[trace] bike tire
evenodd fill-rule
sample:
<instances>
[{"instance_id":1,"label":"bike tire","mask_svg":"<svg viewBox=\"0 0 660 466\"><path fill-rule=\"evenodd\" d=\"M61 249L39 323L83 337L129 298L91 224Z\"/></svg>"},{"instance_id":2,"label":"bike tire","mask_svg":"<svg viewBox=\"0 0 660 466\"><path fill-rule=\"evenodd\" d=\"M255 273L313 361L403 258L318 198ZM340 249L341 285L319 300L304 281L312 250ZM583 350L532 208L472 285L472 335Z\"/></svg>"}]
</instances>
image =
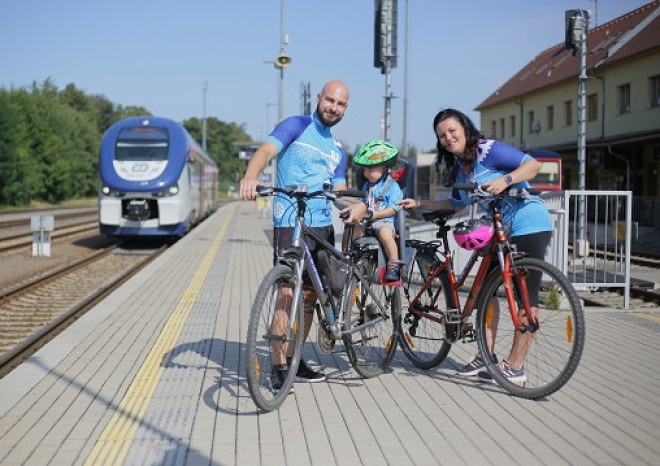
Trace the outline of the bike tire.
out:
<instances>
[{"instance_id":1,"label":"bike tire","mask_svg":"<svg viewBox=\"0 0 660 466\"><path fill-rule=\"evenodd\" d=\"M524 365L526 380L513 383L502 374L496 361L487 359L486 369L497 383L512 395L529 399L544 398L558 390L567 383L577 368L583 351L586 331L583 310L578 296L570 282L559 269L541 260L533 258L521 258L514 261L516 273L535 271L542 274L539 298L539 328L535 333L526 355ZM498 270L491 273L486 279L477 299L477 309L476 326L478 346L481 354L489 354L489 333L495 330L494 349L500 360L508 358L511 351L515 331L510 318L501 274ZM491 297L497 300L500 310L498 319L489 307ZM520 291L517 286L512 286L516 303L520 309Z\"/></svg>"},{"instance_id":2,"label":"bike tire","mask_svg":"<svg viewBox=\"0 0 660 466\"><path fill-rule=\"evenodd\" d=\"M451 344L447 340L447 332L458 332L458 325L447 326L443 323L441 311L437 305L444 305L446 309L458 309L458 305L455 301L451 292L448 276L444 273L438 276L424 293L420 293L430 274L432 265L436 262L435 255L418 253L411 266L403 286L406 301L400 335L400 345L404 354L413 365L422 369L430 369L440 364L445 360L451 349ZM440 286L443 290L444 303L433 303L433 297Z\"/></svg>"},{"instance_id":3,"label":"bike tire","mask_svg":"<svg viewBox=\"0 0 660 466\"><path fill-rule=\"evenodd\" d=\"M343 331L347 332L381 314L377 306L367 291L368 287L384 306L385 319L354 333L344 333L342 338L349 361L357 373L364 378L371 378L381 375L389 366L396 352L400 322L401 300L399 287L384 286L374 280L369 280L368 284L360 281L356 275L352 275L349 279L347 302L344 313ZM377 277L378 263L377 257L372 256L363 259L358 266L366 276Z\"/></svg>"},{"instance_id":4,"label":"bike tire","mask_svg":"<svg viewBox=\"0 0 660 466\"><path fill-rule=\"evenodd\" d=\"M294 332L283 340L280 344L293 345L291 360L285 379L279 391L273 391L270 380L273 367L273 344L278 341L270 337L275 306L282 286L287 285L294 289L296 278L291 268L284 265L278 265L269 271L263 279L258 288L251 310L246 341L246 371L248 386L252 399L259 408L265 411L272 411L279 408L285 400L291 389L302 353L304 333L304 317L302 296L300 297L297 312L297 321L294 327ZM288 309L288 314L290 317L292 309Z\"/></svg>"}]
</instances>

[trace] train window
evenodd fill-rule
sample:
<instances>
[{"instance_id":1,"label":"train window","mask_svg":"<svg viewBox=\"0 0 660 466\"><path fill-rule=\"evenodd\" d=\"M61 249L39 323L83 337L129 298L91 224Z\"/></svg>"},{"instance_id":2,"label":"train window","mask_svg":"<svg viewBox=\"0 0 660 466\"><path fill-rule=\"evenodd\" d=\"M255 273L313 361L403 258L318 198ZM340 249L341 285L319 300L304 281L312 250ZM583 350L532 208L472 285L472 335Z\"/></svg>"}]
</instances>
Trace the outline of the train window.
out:
<instances>
[{"instance_id":1,"label":"train window","mask_svg":"<svg viewBox=\"0 0 660 466\"><path fill-rule=\"evenodd\" d=\"M530 182L530 184L533 188L545 191L553 191L562 189L562 181L561 177L562 169L562 163L560 154L552 151L533 150L529 153L541 163L541 167L539 173Z\"/></svg>"},{"instance_id":2,"label":"train window","mask_svg":"<svg viewBox=\"0 0 660 466\"><path fill-rule=\"evenodd\" d=\"M154 127L129 127L121 130L118 136L115 154L115 160L122 161L163 161L168 159L169 137L167 129Z\"/></svg>"}]
</instances>

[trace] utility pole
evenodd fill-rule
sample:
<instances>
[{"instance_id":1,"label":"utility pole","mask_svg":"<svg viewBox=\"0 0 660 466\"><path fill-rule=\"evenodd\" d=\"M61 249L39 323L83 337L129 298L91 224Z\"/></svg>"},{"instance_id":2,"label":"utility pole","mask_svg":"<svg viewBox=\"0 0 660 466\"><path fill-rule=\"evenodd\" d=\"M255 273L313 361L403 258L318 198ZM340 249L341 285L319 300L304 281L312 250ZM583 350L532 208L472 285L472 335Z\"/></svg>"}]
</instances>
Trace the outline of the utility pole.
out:
<instances>
[{"instance_id":1,"label":"utility pole","mask_svg":"<svg viewBox=\"0 0 660 466\"><path fill-rule=\"evenodd\" d=\"M207 148L207 129L206 106L206 95L208 87L207 81L203 83L203 105L202 128L202 149L206 154Z\"/></svg>"},{"instance_id":2,"label":"utility pole","mask_svg":"<svg viewBox=\"0 0 660 466\"><path fill-rule=\"evenodd\" d=\"M403 157L408 157L409 153L408 148L408 137L407 133L408 115L408 76L409 40L410 9L410 0L406 0L405 7L404 41L404 85L403 108L403 138L401 152Z\"/></svg>"},{"instance_id":3,"label":"utility pole","mask_svg":"<svg viewBox=\"0 0 660 466\"><path fill-rule=\"evenodd\" d=\"M586 188L586 84L587 76L586 72L587 54L587 33L589 17L589 12L585 10L566 10L565 15L565 47L572 50L573 56L580 52L580 67L578 83L578 156L579 173L578 189L583 192ZM580 195L578 206L578 250L581 256L586 256L588 249L585 232L586 196Z\"/></svg>"},{"instance_id":4,"label":"utility pole","mask_svg":"<svg viewBox=\"0 0 660 466\"><path fill-rule=\"evenodd\" d=\"M391 90L391 70L396 67L397 51L397 0L375 0L375 47L374 66L381 69L381 73L385 75L385 93L384 126L383 137L386 141L390 139L391 117L391 101L394 97Z\"/></svg>"}]
</instances>

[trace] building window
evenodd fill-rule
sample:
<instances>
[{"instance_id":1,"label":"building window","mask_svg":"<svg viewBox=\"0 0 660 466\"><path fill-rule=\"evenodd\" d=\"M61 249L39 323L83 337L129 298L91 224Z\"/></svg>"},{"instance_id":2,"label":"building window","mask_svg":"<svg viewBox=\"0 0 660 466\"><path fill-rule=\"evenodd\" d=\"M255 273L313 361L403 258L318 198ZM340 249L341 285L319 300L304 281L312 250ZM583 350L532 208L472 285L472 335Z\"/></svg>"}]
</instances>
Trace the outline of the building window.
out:
<instances>
[{"instance_id":1,"label":"building window","mask_svg":"<svg viewBox=\"0 0 660 466\"><path fill-rule=\"evenodd\" d=\"M573 118L573 105L572 100L568 100L564 102L564 122L566 127L568 127L572 126Z\"/></svg>"},{"instance_id":2,"label":"building window","mask_svg":"<svg viewBox=\"0 0 660 466\"><path fill-rule=\"evenodd\" d=\"M494 120L492 121L491 122L491 126L490 137L492 138L496 138L496 133L497 135L496 128L496 121Z\"/></svg>"},{"instance_id":3,"label":"building window","mask_svg":"<svg viewBox=\"0 0 660 466\"><path fill-rule=\"evenodd\" d=\"M535 131L535 125L536 123L534 119L535 115L534 111L529 111L528 114L528 132L530 133L534 133Z\"/></svg>"},{"instance_id":4,"label":"building window","mask_svg":"<svg viewBox=\"0 0 660 466\"><path fill-rule=\"evenodd\" d=\"M591 94L587 96L587 121L596 121L598 118L598 98L597 94Z\"/></svg>"},{"instance_id":5,"label":"building window","mask_svg":"<svg viewBox=\"0 0 660 466\"><path fill-rule=\"evenodd\" d=\"M651 97L651 106L652 108L656 107L660 107L660 75L650 77Z\"/></svg>"},{"instance_id":6,"label":"building window","mask_svg":"<svg viewBox=\"0 0 660 466\"><path fill-rule=\"evenodd\" d=\"M626 114L631 112L630 103L630 84L626 84L624 85L618 86L618 104L619 114Z\"/></svg>"},{"instance_id":7,"label":"building window","mask_svg":"<svg viewBox=\"0 0 660 466\"><path fill-rule=\"evenodd\" d=\"M510 137L512 138L516 136L516 119L515 115L511 115L513 116L510 116Z\"/></svg>"},{"instance_id":8,"label":"building window","mask_svg":"<svg viewBox=\"0 0 660 466\"><path fill-rule=\"evenodd\" d=\"M499 136L500 140L503 140L505 137L505 120L504 118L500 118L499 123Z\"/></svg>"},{"instance_id":9,"label":"building window","mask_svg":"<svg viewBox=\"0 0 660 466\"><path fill-rule=\"evenodd\" d=\"M547 106L546 111L547 115L547 129L551 131L554 127L554 106Z\"/></svg>"}]
</instances>

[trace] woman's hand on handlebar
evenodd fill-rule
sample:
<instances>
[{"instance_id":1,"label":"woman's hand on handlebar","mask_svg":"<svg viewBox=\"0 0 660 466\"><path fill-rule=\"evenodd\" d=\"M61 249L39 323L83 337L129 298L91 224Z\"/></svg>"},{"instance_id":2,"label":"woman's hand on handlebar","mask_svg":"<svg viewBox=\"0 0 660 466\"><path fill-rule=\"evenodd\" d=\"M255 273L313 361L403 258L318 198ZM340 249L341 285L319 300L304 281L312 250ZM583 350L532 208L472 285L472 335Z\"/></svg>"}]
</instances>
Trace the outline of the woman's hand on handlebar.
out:
<instances>
[{"instance_id":1,"label":"woman's hand on handlebar","mask_svg":"<svg viewBox=\"0 0 660 466\"><path fill-rule=\"evenodd\" d=\"M403 206L401 207L407 210L413 208L417 208L421 206L421 201L414 199L410 198L406 198L397 202L397 204Z\"/></svg>"},{"instance_id":2,"label":"woman's hand on handlebar","mask_svg":"<svg viewBox=\"0 0 660 466\"><path fill-rule=\"evenodd\" d=\"M367 207L365 203L361 202L358 202L347 207L341 210L340 217L345 224L358 224L364 217L367 211Z\"/></svg>"}]
</instances>

